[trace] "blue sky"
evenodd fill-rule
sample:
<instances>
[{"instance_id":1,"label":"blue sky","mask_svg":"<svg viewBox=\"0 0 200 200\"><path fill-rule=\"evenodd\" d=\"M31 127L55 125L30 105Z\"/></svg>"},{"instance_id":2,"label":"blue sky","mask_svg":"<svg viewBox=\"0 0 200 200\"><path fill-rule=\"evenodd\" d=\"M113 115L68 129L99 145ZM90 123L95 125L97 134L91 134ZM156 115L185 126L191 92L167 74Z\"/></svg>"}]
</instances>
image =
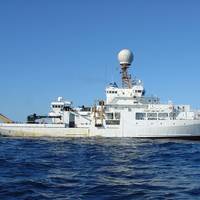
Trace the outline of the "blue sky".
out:
<instances>
[{"instance_id":1,"label":"blue sky","mask_svg":"<svg viewBox=\"0 0 200 200\"><path fill-rule=\"evenodd\" d=\"M0 113L4 113L16 121L25 120L27 115L34 112L44 114L48 112L50 102L58 96L62 96L73 101L75 105L92 104L96 98L105 98L104 87L112 80L120 81L119 67L116 54L123 48L129 48L133 51L135 58L130 72L143 80L147 93L159 96L164 103L171 99L175 103L191 104L195 108L200 108L200 95L199 91L200 79L200 1L196 0L165 0L125 0L121 1L111 0L33 0L1 0L0 5L0 70L1 74L0 81L1 86L0 101Z\"/></svg>"}]
</instances>

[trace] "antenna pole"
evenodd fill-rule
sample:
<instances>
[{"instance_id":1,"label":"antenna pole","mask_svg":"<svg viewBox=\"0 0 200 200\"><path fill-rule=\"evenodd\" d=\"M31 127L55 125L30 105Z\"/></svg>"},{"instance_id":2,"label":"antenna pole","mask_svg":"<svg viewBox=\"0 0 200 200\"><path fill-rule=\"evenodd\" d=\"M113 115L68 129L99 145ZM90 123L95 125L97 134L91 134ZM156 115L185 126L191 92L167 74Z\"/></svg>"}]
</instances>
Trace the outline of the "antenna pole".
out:
<instances>
[{"instance_id":1,"label":"antenna pole","mask_svg":"<svg viewBox=\"0 0 200 200\"><path fill-rule=\"evenodd\" d=\"M133 60L133 53L128 49L125 49L121 50L118 54L118 59L121 67L121 71L122 85L123 88L132 88L132 84L131 75L129 75L128 70L128 69L131 64Z\"/></svg>"},{"instance_id":2,"label":"antenna pole","mask_svg":"<svg viewBox=\"0 0 200 200\"><path fill-rule=\"evenodd\" d=\"M122 87L125 88L132 88L132 84L131 77L128 73L128 71L129 65L125 64L121 64L121 68L122 80Z\"/></svg>"}]
</instances>

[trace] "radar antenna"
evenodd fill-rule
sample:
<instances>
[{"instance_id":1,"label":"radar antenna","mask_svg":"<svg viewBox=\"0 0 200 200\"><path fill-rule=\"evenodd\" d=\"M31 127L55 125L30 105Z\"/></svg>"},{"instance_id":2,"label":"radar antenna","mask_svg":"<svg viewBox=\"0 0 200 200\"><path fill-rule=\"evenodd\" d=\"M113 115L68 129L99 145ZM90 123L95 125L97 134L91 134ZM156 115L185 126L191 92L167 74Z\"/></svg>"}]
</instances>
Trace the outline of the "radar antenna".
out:
<instances>
[{"instance_id":1,"label":"radar antenna","mask_svg":"<svg viewBox=\"0 0 200 200\"><path fill-rule=\"evenodd\" d=\"M132 81L131 76L128 72L128 69L131 64L133 60L133 53L128 49L125 49L121 50L118 54L118 59L121 66L122 83L122 87L125 88L132 88Z\"/></svg>"}]
</instances>

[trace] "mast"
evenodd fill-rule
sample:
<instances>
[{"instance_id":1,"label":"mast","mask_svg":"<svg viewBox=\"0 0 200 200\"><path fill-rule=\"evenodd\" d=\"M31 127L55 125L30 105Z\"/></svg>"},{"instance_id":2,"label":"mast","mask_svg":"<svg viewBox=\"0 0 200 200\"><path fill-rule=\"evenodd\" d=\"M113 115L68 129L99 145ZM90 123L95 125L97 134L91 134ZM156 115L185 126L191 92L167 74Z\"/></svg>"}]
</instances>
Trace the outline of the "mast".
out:
<instances>
[{"instance_id":1,"label":"mast","mask_svg":"<svg viewBox=\"0 0 200 200\"><path fill-rule=\"evenodd\" d=\"M133 53L128 49L125 49L121 50L118 54L118 59L121 67L121 71L120 74L121 72L122 86L124 88L132 88L132 81L131 76L128 72L128 68L129 68L133 60Z\"/></svg>"}]
</instances>

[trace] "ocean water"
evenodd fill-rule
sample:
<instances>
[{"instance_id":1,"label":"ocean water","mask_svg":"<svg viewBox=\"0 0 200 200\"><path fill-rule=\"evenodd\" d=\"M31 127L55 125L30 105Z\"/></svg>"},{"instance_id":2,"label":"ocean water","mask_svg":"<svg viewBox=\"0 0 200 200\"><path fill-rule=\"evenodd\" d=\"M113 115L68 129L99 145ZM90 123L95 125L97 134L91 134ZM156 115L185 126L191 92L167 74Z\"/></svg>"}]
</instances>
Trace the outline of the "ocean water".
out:
<instances>
[{"instance_id":1,"label":"ocean water","mask_svg":"<svg viewBox=\"0 0 200 200\"><path fill-rule=\"evenodd\" d=\"M126 200L133 199L200 199L200 141L174 140L159 139L157 140L122 138L117 139L113 138L69 139L51 139L47 138L37 139L29 139L0 137L0 200L9 199L13 200L34 199L40 200L45 199L58 199L60 200L71 199L101 200L114 199Z\"/></svg>"}]
</instances>

